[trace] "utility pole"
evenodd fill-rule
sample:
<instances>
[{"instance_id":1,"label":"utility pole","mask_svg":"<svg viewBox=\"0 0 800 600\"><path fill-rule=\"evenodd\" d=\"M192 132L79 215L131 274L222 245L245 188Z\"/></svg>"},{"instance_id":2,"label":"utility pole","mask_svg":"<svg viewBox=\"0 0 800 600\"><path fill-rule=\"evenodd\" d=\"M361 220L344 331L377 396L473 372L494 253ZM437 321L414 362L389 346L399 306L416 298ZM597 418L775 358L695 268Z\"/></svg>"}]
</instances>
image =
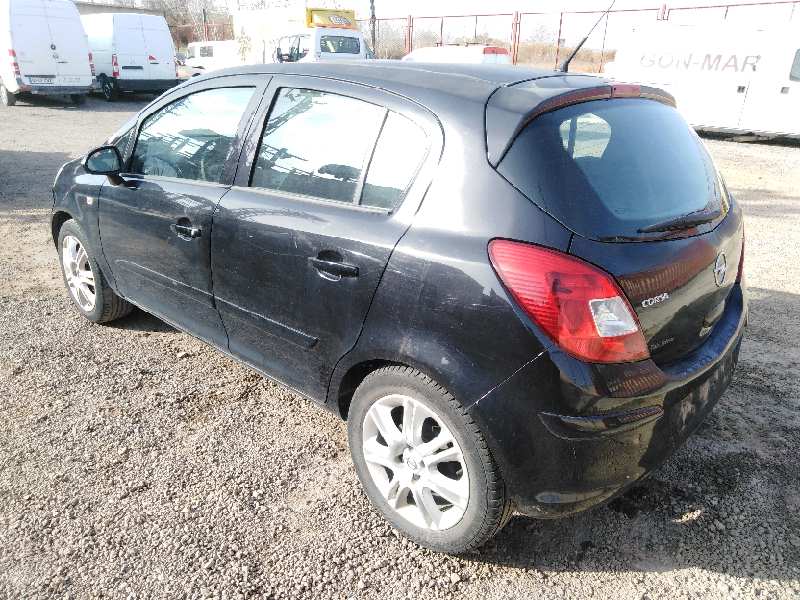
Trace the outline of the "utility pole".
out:
<instances>
[{"instance_id":1,"label":"utility pole","mask_svg":"<svg viewBox=\"0 0 800 600\"><path fill-rule=\"evenodd\" d=\"M376 21L375 4L375 0L370 0L370 29L372 49L373 53L377 56L376 41Z\"/></svg>"}]
</instances>

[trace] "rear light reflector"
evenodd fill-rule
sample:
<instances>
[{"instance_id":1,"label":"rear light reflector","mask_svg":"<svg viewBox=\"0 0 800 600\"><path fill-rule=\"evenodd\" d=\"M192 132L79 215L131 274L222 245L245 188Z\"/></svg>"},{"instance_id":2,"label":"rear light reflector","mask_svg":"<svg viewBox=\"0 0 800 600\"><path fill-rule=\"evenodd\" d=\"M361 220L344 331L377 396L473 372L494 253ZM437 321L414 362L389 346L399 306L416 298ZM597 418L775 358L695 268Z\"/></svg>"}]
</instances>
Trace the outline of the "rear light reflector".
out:
<instances>
[{"instance_id":1,"label":"rear light reflector","mask_svg":"<svg viewBox=\"0 0 800 600\"><path fill-rule=\"evenodd\" d=\"M497 239L489 242L489 256L495 271L521 308L560 348L579 359L600 363L618 363L639 361L648 358L649 354L644 337L632 308L612 276L596 267L579 259L557 251L519 242Z\"/></svg>"},{"instance_id":2,"label":"rear light reflector","mask_svg":"<svg viewBox=\"0 0 800 600\"><path fill-rule=\"evenodd\" d=\"M743 273L745 250L745 233L743 227L742 234L742 241L740 257L737 274L736 281L737 283L741 283L743 277Z\"/></svg>"},{"instance_id":3,"label":"rear light reflector","mask_svg":"<svg viewBox=\"0 0 800 600\"><path fill-rule=\"evenodd\" d=\"M488 55L498 54L499 55L505 55L509 54L508 49L501 47L496 47L488 46L483 49L483 54Z\"/></svg>"},{"instance_id":4,"label":"rear light reflector","mask_svg":"<svg viewBox=\"0 0 800 600\"><path fill-rule=\"evenodd\" d=\"M15 50L10 48L8 51L9 56L12 60L11 61L11 65L15 76L20 77L21 73Z\"/></svg>"},{"instance_id":5,"label":"rear light reflector","mask_svg":"<svg viewBox=\"0 0 800 600\"><path fill-rule=\"evenodd\" d=\"M94 77L96 76L96 71L95 66L93 60L93 55L90 51L88 54L88 58L90 67L91 76Z\"/></svg>"},{"instance_id":6,"label":"rear light reflector","mask_svg":"<svg viewBox=\"0 0 800 600\"><path fill-rule=\"evenodd\" d=\"M119 78L120 74L120 70L117 55L113 53L112 58L112 77L115 78Z\"/></svg>"}]
</instances>

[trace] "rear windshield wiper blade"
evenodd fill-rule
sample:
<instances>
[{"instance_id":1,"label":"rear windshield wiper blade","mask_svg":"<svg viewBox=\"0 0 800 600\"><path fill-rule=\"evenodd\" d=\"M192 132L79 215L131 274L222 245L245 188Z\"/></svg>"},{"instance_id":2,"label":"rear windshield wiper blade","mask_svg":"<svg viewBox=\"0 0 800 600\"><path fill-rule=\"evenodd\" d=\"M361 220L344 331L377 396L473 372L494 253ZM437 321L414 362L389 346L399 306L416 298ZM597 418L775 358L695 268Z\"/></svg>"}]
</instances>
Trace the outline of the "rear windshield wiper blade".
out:
<instances>
[{"instance_id":1,"label":"rear windshield wiper blade","mask_svg":"<svg viewBox=\"0 0 800 600\"><path fill-rule=\"evenodd\" d=\"M718 209L707 213L703 210L691 212L691 213L643 228L638 229L638 233L648 233L687 229L711 222L721 216L721 210Z\"/></svg>"}]
</instances>

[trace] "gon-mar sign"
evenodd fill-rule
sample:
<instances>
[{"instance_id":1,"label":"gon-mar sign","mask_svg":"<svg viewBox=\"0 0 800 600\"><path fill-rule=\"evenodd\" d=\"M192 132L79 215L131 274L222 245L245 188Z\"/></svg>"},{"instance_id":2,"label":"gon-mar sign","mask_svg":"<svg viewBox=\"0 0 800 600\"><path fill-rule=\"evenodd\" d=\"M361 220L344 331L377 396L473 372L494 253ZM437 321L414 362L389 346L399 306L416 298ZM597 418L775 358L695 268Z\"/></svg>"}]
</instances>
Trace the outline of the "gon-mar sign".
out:
<instances>
[{"instance_id":1,"label":"gon-mar sign","mask_svg":"<svg viewBox=\"0 0 800 600\"><path fill-rule=\"evenodd\" d=\"M730 53L692 53L646 52L641 55L640 62L641 66L649 69L653 68L666 70L731 73L755 72L758 64L761 59L761 55L749 55Z\"/></svg>"}]
</instances>

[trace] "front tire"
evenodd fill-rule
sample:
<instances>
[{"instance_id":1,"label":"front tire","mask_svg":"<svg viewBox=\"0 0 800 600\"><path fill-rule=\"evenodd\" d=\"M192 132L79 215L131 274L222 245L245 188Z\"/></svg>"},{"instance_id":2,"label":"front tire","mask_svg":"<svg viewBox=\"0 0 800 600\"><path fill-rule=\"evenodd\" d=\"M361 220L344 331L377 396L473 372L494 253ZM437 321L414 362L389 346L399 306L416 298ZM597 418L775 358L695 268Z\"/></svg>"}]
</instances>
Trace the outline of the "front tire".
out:
<instances>
[{"instance_id":1,"label":"front tire","mask_svg":"<svg viewBox=\"0 0 800 600\"><path fill-rule=\"evenodd\" d=\"M493 460L481 431L466 411L451 394L425 375L409 367L393 366L377 370L366 377L354 394L348 417L348 436L351 453L360 481L370 501L395 528L418 544L440 552L461 553L480 547L504 526L511 514L511 507L500 472Z\"/></svg>"},{"instance_id":2,"label":"front tire","mask_svg":"<svg viewBox=\"0 0 800 600\"><path fill-rule=\"evenodd\" d=\"M96 323L101 323L113 321L129 314L133 308L131 304L118 296L108 284L85 242L86 236L78 224L72 219L63 224L59 232L58 241L59 258L64 282L73 303L85 318Z\"/></svg>"},{"instance_id":3,"label":"front tire","mask_svg":"<svg viewBox=\"0 0 800 600\"><path fill-rule=\"evenodd\" d=\"M0 84L0 102L3 106L10 107L15 105L17 100L16 95L10 92L4 85Z\"/></svg>"}]
</instances>

